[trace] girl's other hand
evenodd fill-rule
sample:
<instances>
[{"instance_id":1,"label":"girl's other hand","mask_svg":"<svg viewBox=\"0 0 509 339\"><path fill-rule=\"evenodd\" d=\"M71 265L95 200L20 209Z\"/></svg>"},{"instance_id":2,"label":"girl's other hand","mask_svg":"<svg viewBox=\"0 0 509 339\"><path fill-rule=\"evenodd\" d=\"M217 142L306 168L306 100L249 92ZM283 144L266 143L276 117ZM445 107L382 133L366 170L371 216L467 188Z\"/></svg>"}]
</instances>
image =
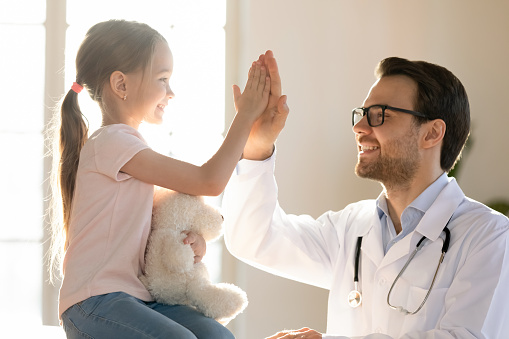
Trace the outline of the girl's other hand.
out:
<instances>
[{"instance_id":1,"label":"girl's other hand","mask_svg":"<svg viewBox=\"0 0 509 339\"><path fill-rule=\"evenodd\" d=\"M203 258L206 253L206 241L201 235L196 233L192 231L188 231L186 232L182 232L186 234L186 238L184 238L183 243L185 244L189 244L193 250L194 254L195 254L194 258L194 262L195 264L201 262Z\"/></svg>"},{"instance_id":2,"label":"girl's other hand","mask_svg":"<svg viewBox=\"0 0 509 339\"><path fill-rule=\"evenodd\" d=\"M240 89L237 85L233 85L234 100L236 112L240 114L245 114L252 118L254 121L263 113L267 106L269 98L271 82L266 68L260 60L253 62L253 63L248 73L248 79L243 93L241 93Z\"/></svg>"}]
</instances>

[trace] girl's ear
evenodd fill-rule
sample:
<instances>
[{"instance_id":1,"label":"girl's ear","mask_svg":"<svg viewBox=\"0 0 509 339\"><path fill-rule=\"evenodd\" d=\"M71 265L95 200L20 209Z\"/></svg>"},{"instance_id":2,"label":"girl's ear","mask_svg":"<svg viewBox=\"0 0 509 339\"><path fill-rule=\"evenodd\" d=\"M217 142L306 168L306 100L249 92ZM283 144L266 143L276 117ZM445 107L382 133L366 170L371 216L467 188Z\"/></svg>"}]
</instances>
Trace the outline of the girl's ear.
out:
<instances>
[{"instance_id":1,"label":"girl's ear","mask_svg":"<svg viewBox=\"0 0 509 339\"><path fill-rule=\"evenodd\" d=\"M126 95L126 78L125 74L119 71L114 71L110 76L110 87L115 96L120 97L118 98L123 99Z\"/></svg>"},{"instance_id":2,"label":"girl's ear","mask_svg":"<svg viewBox=\"0 0 509 339\"><path fill-rule=\"evenodd\" d=\"M446 129L446 123L441 119L436 119L426 123L422 126L425 132L423 140L423 148L431 148L435 146L440 144L444 137Z\"/></svg>"}]
</instances>

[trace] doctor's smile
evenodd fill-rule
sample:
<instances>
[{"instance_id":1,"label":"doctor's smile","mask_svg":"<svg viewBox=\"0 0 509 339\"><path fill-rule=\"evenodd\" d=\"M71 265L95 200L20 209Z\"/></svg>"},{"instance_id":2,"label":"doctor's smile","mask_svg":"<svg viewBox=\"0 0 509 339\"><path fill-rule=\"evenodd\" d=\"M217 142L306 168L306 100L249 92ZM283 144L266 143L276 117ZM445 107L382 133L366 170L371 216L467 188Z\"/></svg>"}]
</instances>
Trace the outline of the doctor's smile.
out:
<instances>
[{"instance_id":1,"label":"doctor's smile","mask_svg":"<svg viewBox=\"0 0 509 339\"><path fill-rule=\"evenodd\" d=\"M364 146L360 145L358 146L359 152L359 154L369 154L373 151L379 150L379 147L377 146Z\"/></svg>"}]
</instances>

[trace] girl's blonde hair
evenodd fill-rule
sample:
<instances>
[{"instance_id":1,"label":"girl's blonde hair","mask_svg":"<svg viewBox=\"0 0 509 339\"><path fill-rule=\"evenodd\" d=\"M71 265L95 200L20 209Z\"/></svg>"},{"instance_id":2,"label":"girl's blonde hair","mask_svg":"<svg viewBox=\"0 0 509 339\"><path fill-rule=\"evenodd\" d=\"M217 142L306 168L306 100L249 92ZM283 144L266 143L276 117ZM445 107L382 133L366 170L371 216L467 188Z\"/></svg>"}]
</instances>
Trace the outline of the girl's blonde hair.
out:
<instances>
[{"instance_id":1,"label":"girl's blonde hair","mask_svg":"<svg viewBox=\"0 0 509 339\"><path fill-rule=\"evenodd\" d=\"M155 47L161 41L166 41L163 36L149 26L141 23L121 20L111 20L99 23L89 29L78 51L76 59L76 82L85 88L93 100L98 103L104 116L107 111L107 101L103 96L103 87L109 83L110 75L117 70L126 74L140 70L144 70L151 62ZM49 263L50 275L52 279L57 268L61 268L62 258L68 244L68 232L80 153L83 146L88 138L88 128L78 104L78 93L71 89L65 96L61 104L60 112L56 112L52 124L53 140L52 200L50 213L52 238L49 255Z\"/></svg>"}]
</instances>

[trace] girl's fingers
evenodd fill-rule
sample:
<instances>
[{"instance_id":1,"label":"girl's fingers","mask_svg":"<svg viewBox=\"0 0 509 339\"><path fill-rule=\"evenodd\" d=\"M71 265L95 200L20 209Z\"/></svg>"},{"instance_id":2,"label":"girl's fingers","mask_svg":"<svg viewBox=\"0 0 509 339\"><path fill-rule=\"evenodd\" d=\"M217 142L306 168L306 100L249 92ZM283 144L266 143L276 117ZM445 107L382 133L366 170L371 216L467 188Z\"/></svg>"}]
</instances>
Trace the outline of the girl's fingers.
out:
<instances>
[{"instance_id":1,"label":"girl's fingers","mask_svg":"<svg viewBox=\"0 0 509 339\"><path fill-rule=\"evenodd\" d=\"M249 70L248 74L248 78L244 91L251 88L253 85L254 80L255 82L256 64L256 62L253 62L252 65Z\"/></svg>"},{"instance_id":2,"label":"girl's fingers","mask_svg":"<svg viewBox=\"0 0 509 339\"><path fill-rule=\"evenodd\" d=\"M266 56L263 54L262 53L259 57L258 61L263 65L265 64L264 57Z\"/></svg>"},{"instance_id":3,"label":"girl's fingers","mask_svg":"<svg viewBox=\"0 0 509 339\"><path fill-rule=\"evenodd\" d=\"M239 101L241 97L241 92L240 88L236 85L233 85L232 88L233 92L234 102L235 106L237 106Z\"/></svg>"},{"instance_id":4,"label":"girl's fingers","mask_svg":"<svg viewBox=\"0 0 509 339\"><path fill-rule=\"evenodd\" d=\"M261 63L257 62L255 63L255 67L253 81L251 84L252 88L256 90L259 86L261 71Z\"/></svg>"},{"instance_id":5,"label":"girl's fingers","mask_svg":"<svg viewBox=\"0 0 509 339\"><path fill-rule=\"evenodd\" d=\"M261 65L260 70L260 76L258 86L259 90L263 91L266 85L267 71L265 66Z\"/></svg>"},{"instance_id":6,"label":"girl's fingers","mask_svg":"<svg viewBox=\"0 0 509 339\"><path fill-rule=\"evenodd\" d=\"M250 88L252 82L254 77L254 72L255 64L253 61L253 63L250 68L249 68L247 81L245 86L244 91L249 88Z\"/></svg>"},{"instance_id":7,"label":"girl's fingers","mask_svg":"<svg viewBox=\"0 0 509 339\"><path fill-rule=\"evenodd\" d=\"M270 92L271 80L269 76L265 76L265 83L263 91L263 96L269 96L270 94Z\"/></svg>"},{"instance_id":8,"label":"girl's fingers","mask_svg":"<svg viewBox=\"0 0 509 339\"><path fill-rule=\"evenodd\" d=\"M183 241L184 244L191 244L195 242L195 235L194 233L189 231L190 232L182 232L187 235L186 236Z\"/></svg>"},{"instance_id":9,"label":"girl's fingers","mask_svg":"<svg viewBox=\"0 0 509 339\"><path fill-rule=\"evenodd\" d=\"M254 75L254 71L256 64L256 62L253 62L248 72L248 79L252 79Z\"/></svg>"}]
</instances>

